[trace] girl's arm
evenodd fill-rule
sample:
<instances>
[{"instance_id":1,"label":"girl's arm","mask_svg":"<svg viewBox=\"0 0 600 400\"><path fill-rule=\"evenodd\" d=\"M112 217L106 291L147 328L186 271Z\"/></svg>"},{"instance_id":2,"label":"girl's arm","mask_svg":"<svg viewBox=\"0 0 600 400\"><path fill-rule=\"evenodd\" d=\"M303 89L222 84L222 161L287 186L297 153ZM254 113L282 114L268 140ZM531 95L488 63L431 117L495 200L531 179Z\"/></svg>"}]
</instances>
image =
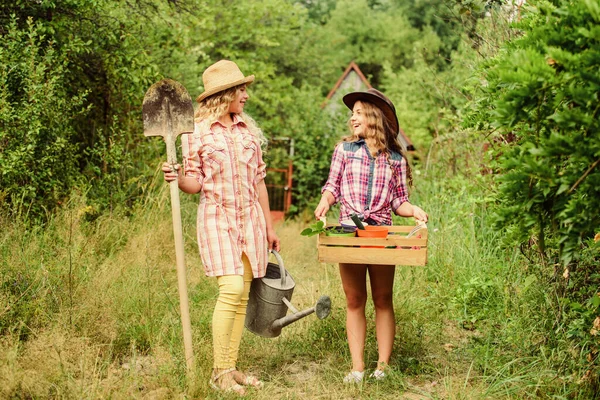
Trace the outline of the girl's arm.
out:
<instances>
[{"instance_id":1,"label":"girl's arm","mask_svg":"<svg viewBox=\"0 0 600 400\"><path fill-rule=\"evenodd\" d=\"M395 174L397 181L394 192L394 196L391 202L391 207L395 214L404 217L414 217L419 222L427 222L428 216L426 212L419 207L411 204L408 200L408 194L406 182L406 173L407 163L405 158L403 157L400 162L394 164L394 168L396 168Z\"/></svg>"},{"instance_id":2,"label":"girl's arm","mask_svg":"<svg viewBox=\"0 0 600 400\"><path fill-rule=\"evenodd\" d=\"M315 210L314 215L318 219L325 216L329 209L335 202L335 198L333 194L329 190L325 190L322 195L321 199Z\"/></svg>"},{"instance_id":3,"label":"girl's arm","mask_svg":"<svg viewBox=\"0 0 600 400\"><path fill-rule=\"evenodd\" d=\"M171 164L165 162L162 166L162 170L164 173L164 177L167 182L177 180L179 188L184 192L190 194L195 194L201 192L202 186L195 178L187 176L183 176L181 172L181 168L179 164L175 164L174 167L175 171L171 168Z\"/></svg>"},{"instance_id":4,"label":"girl's arm","mask_svg":"<svg viewBox=\"0 0 600 400\"><path fill-rule=\"evenodd\" d=\"M280 241L273 227L272 222L269 203L268 192L264 180L262 180L257 184L258 188L258 200L263 212L266 224L266 230L267 238L269 249L280 250Z\"/></svg>"},{"instance_id":5,"label":"girl's arm","mask_svg":"<svg viewBox=\"0 0 600 400\"><path fill-rule=\"evenodd\" d=\"M181 136L182 156L186 171L184 176L183 170L179 164L174 164L173 169L169 163L163 163L162 169L165 174L165 181L170 182L177 179L179 189L186 193L191 194L199 193L202 189L201 181L203 176L201 160L199 154L199 149L201 145L200 138L197 134L198 124L195 124L194 130L194 134L186 134Z\"/></svg>"},{"instance_id":6,"label":"girl's arm","mask_svg":"<svg viewBox=\"0 0 600 400\"><path fill-rule=\"evenodd\" d=\"M335 148L332 157L328 179L322 190L322 196L320 201L314 212L316 218L319 219L325 216L331 206L336 203L336 199L339 195L340 185L345 165L343 153L343 144L338 144Z\"/></svg>"},{"instance_id":7,"label":"girl's arm","mask_svg":"<svg viewBox=\"0 0 600 400\"><path fill-rule=\"evenodd\" d=\"M428 220L428 216L426 212L419 207L414 205L407 201L404 201L397 209L396 207L395 213L400 216L405 217L414 217L417 221L426 223Z\"/></svg>"}]
</instances>

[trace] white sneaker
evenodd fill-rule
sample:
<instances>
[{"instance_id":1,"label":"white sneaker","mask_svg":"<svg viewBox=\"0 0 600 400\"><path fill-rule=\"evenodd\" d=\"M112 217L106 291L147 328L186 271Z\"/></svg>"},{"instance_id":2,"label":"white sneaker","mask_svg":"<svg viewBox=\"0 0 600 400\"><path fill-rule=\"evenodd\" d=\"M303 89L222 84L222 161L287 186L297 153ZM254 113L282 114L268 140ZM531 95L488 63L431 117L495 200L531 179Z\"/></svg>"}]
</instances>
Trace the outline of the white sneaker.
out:
<instances>
[{"instance_id":1,"label":"white sneaker","mask_svg":"<svg viewBox=\"0 0 600 400\"><path fill-rule=\"evenodd\" d=\"M346 383L361 383L363 379L364 375L364 371L351 371L349 374L344 377L343 382Z\"/></svg>"},{"instance_id":2,"label":"white sneaker","mask_svg":"<svg viewBox=\"0 0 600 400\"><path fill-rule=\"evenodd\" d=\"M369 378L372 378L376 380L383 380L386 376L385 372L384 371L380 369L376 369L373 373L370 374Z\"/></svg>"}]
</instances>

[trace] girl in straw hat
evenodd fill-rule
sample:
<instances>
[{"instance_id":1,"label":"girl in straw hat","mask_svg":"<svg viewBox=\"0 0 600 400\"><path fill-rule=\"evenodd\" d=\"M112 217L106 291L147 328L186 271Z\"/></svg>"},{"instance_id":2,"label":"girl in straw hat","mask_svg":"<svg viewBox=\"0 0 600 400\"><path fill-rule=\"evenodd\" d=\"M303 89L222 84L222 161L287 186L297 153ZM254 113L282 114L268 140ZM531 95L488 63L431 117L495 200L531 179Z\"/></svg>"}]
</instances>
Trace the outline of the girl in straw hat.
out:
<instances>
[{"instance_id":1,"label":"girl in straw hat","mask_svg":"<svg viewBox=\"0 0 600 400\"><path fill-rule=\"evenodd\" d=\"M243 112L245 104L249 97L246 88L254 79L254 75L244 76L235 63L227 60L222 60L207 68L203 74L204 91L197 99L199 105L195 118L194 134L182 135L183 172L179 165L162 164L166 182L177 179L180 190L191 194L200 193L200 199L197 217L197 238L206 276L216 277L219 293L212 319L214 367L210 383L215 390L232 391L241 395L245 394L245 386L261 387L262 383L255 377L237 371L236 366L252 278L262 278L266 272L269 249L279 250L279 239L272 225L267 191L264 181L266 170L262 156L261 145L265 142L265 138L253 119Z\"/></svg>"},{"instance_id":2,"label":"girl in straw hat","mask_svg":"<svg viewBox=\"0 0 600 400\"><path fill-rule=\"evenodd\" d=\"M349 122L350 134L335 147L328 179L322 190L322 197L314 213L317 219L324 217L333 204L340 202L340 221L349 220L352 214L357 214L370 225L392 225L391 212L404 217L413 217L419 222L426 222L429 216L420 208L408 202L407 181L411 183L411 172L398 139L399 125L393 104L387 97L375 89L370 89L365 92L352 92L343 97L343 101L352 112ZM378 347L378 364L371 377L379 380L384 378L391 354L395 333L395 319L393 307L393 284L395 267L388 265L360 264L340 264L339 268L347 304L347 334L353 369L344 378L345 383L358 383L363 380L365 367L364 354L366 331L365 309L367 297L366 277L368 272L375 311L376 336Z\"/></svg>"}]
</instances>

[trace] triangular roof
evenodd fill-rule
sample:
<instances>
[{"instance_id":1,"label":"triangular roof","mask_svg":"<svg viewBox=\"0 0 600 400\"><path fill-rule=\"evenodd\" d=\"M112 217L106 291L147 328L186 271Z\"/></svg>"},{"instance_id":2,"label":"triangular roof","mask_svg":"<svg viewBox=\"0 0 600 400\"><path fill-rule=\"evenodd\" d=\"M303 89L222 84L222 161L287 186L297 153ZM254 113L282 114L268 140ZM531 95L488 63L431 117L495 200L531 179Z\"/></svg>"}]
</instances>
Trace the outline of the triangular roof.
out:
<instances>
[{"instance_id":1,"label":"triangular roof","mask_svg":"<svg viewBox=\"0 0 600 400\"><path fill-rule=\"evenodd\" d=\"M351 72L353 71L357 74L360 79L367 87L367 89L372 88L372 85L368 81L358 66L358 65L352 60L344 72L340 77L336 83L327 96L323 106L325 105L327 101L331 99Z\"/></svg>"},{"instance_id":2,"label":"triangular roof","mask_svg":"<svg viewBox=\"0 0 600 400\"><path fill-rule=\"evenodd\" d=\"M351 61L343 73L328 94L325 101L322 103L321 107L323 108L330 104L330 100L336 95L341 88L346 89L346 92L366 90L373 87L366 78L358 66L354 61ZM406 148L407 150L411 151L415 150L414 146L401 127L399 129L400 136L399 139ZM353 72L358 77L358 81L344 85L344 83L347 83L353 75ZM344 95L347 93L343 93L340 95ZM357 85L362 87L356 87Z\"/></svg>"}]
</instances>

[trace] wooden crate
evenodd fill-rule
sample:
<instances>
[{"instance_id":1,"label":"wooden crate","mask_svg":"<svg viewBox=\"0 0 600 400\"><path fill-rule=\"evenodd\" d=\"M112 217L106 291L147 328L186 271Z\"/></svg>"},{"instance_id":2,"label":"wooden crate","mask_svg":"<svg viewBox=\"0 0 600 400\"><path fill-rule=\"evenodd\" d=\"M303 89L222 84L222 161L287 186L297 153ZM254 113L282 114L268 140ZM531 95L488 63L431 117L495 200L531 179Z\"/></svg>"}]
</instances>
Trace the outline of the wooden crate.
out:
<instances>
[{"instance_id":1,"label":"wooden crate","mask_svg":"<svg viewBox=\"0 0 600 400\"><path fill-rule=\"evenodd\" d=\"M331 263L381 264L388 265L421 266L427 265L427 246L428 232L426 226L419 230L411 237L407 237L408 233L415 229L415 226L390 226L387 238L342 237L332 236L327 236L323 233L319 234L317 238L318 257L320 262ZM362 247L362 246L384 246L376 248Z\"/></svg>"}]
</instances>

